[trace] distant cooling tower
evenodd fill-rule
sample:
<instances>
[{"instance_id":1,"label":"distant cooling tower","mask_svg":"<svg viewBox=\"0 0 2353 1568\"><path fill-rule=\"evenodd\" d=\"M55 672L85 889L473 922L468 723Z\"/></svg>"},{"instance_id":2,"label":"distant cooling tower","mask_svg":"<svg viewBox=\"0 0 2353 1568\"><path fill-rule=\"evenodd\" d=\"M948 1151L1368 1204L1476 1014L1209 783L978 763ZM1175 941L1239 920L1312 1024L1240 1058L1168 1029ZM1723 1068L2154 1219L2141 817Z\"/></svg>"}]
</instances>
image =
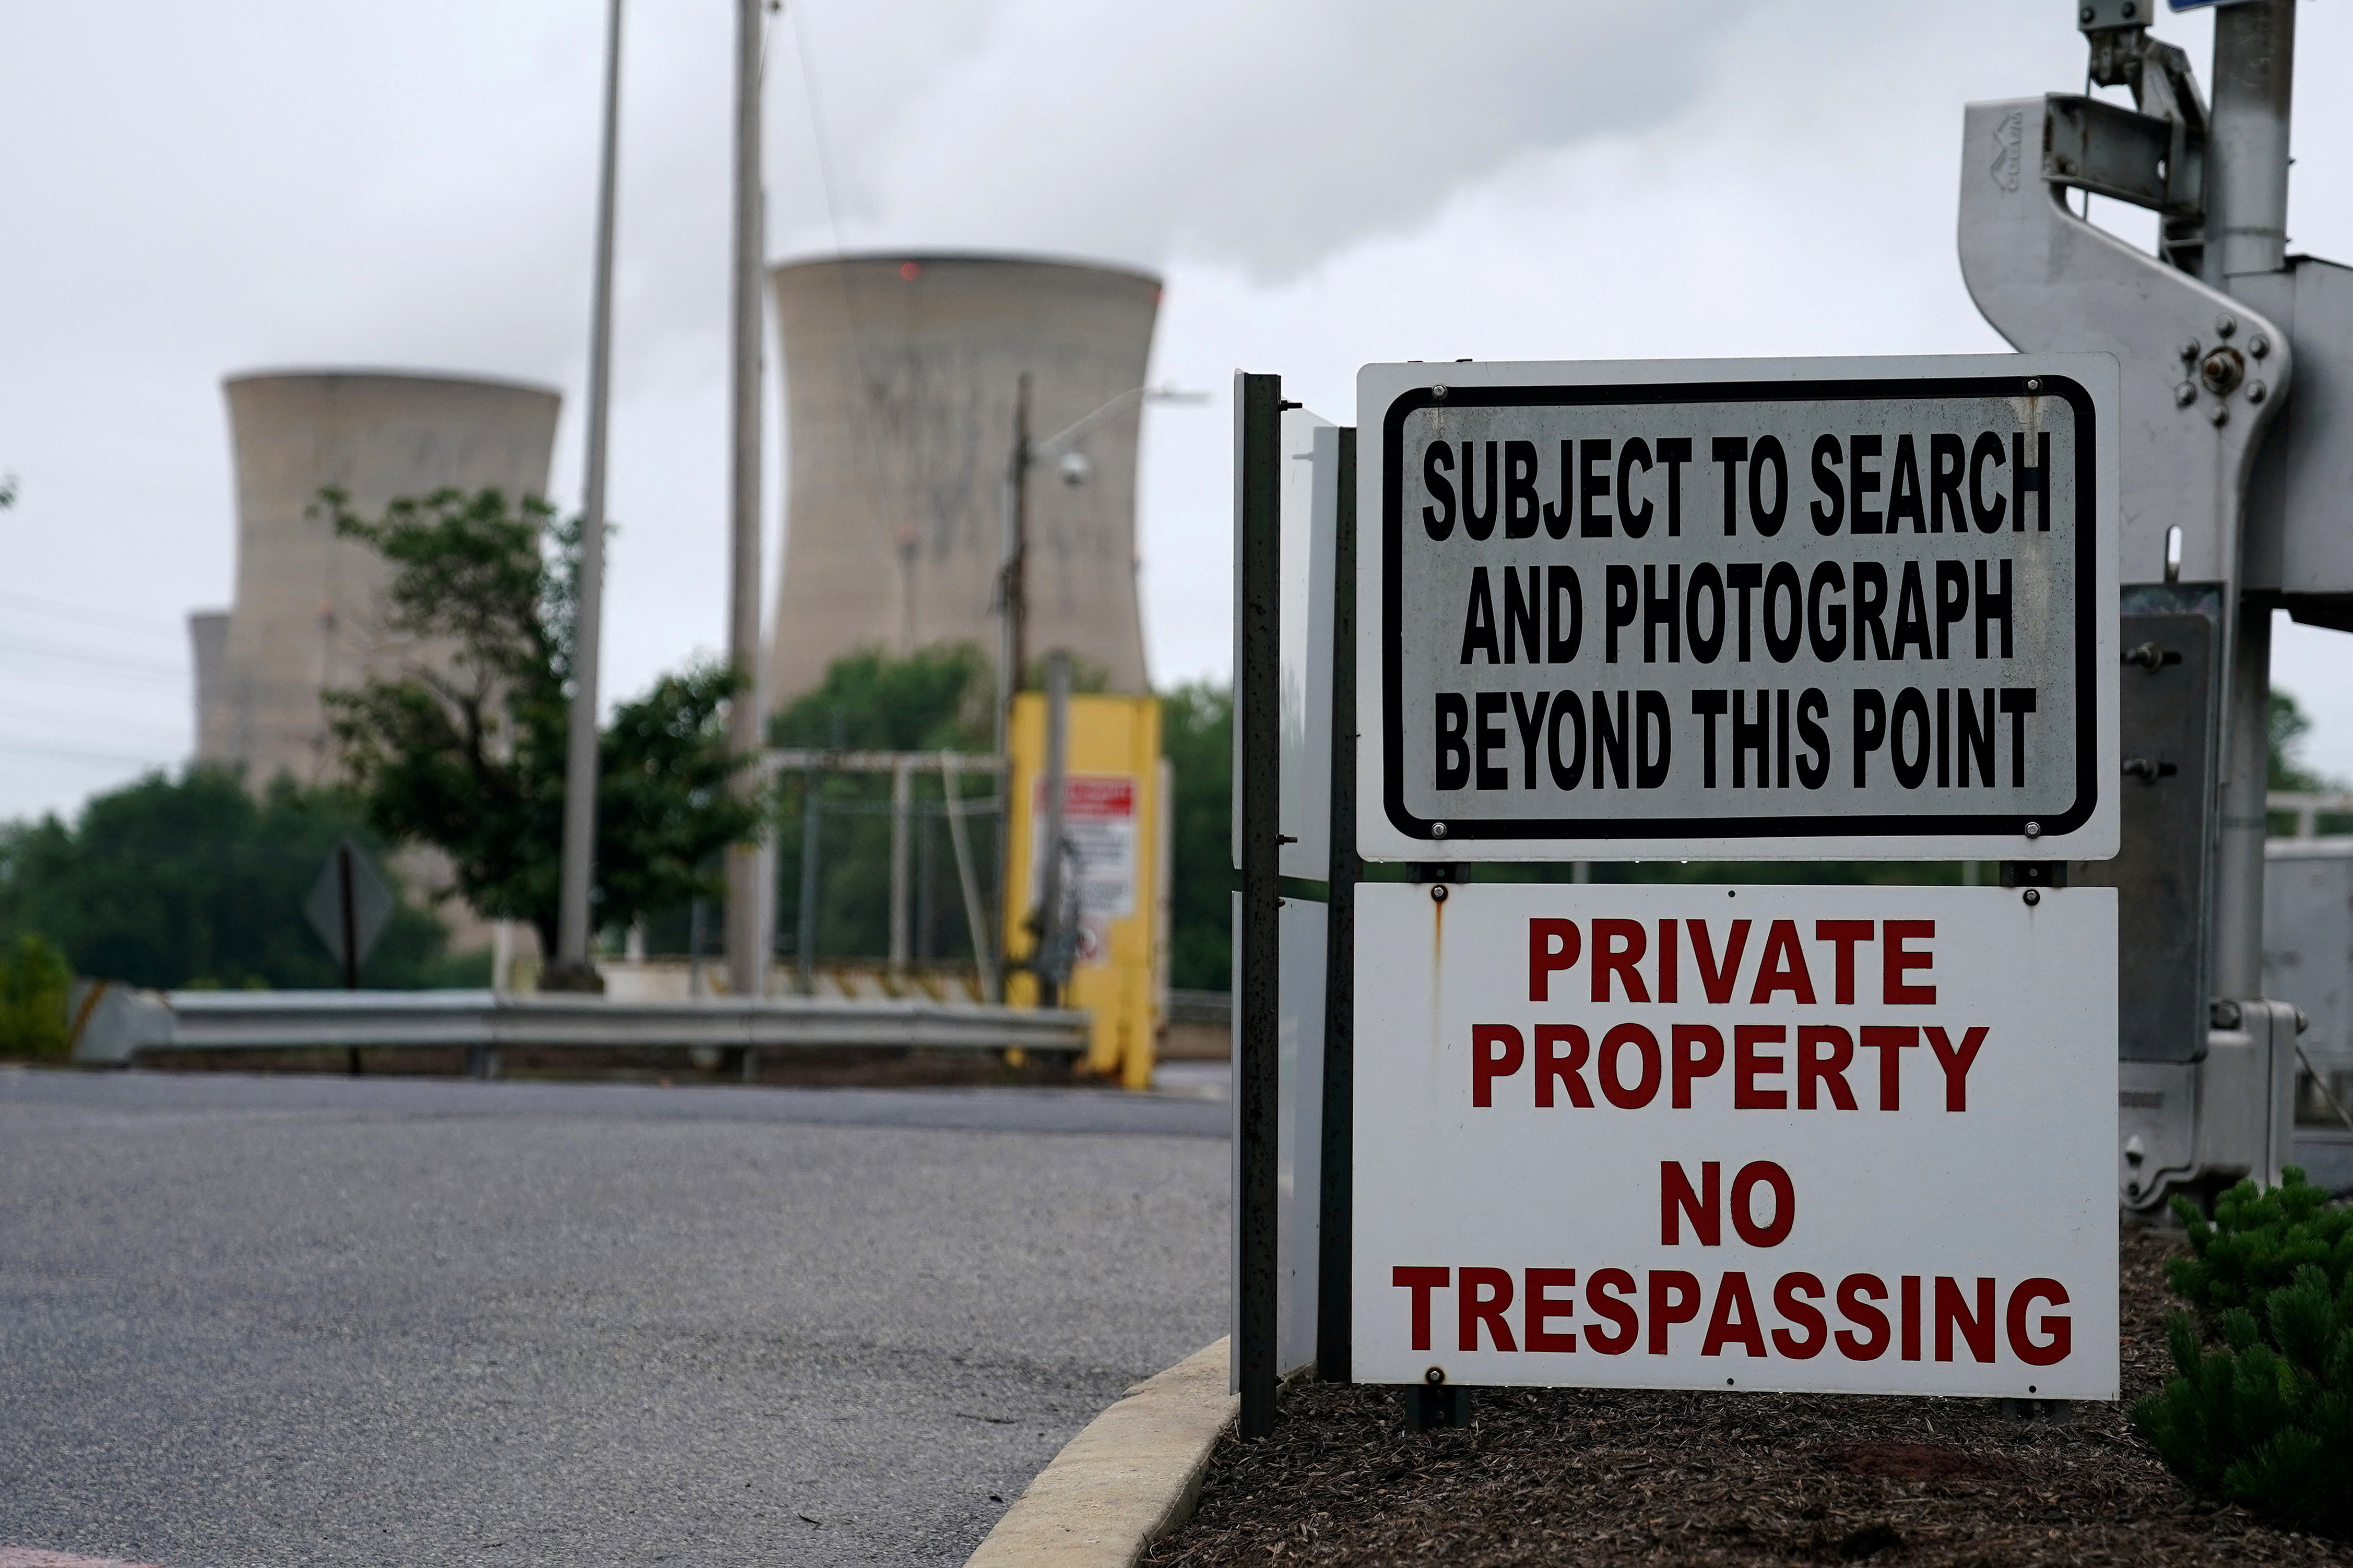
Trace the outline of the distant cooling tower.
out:
<instances>
[{"instance_id":1,"label":"distant cooling tower","mask_svg":"<svg viewBox=\"0 0 2353 1568\"><path fill-rule=\"evenodd\" d=\"M993 595L1004 549L1004 496L1019 375L1031 375L1031 438L1042 441L1144 384L1161 284L1145 273L1002 257L900 255L806 261L774 268L772 279L785 360L789 479L784 561L767 673L769 699L779 705L820 683L828 662L862 647L901 653L940 643L973 643L994 659L998 641ZM1104 669L1114 690L1147 689L1135 568L1134 520L1139 405L1113 418L1082 442L1070 477L1050 465L1030 473L1028 646L1032 658L1060 647Z\"/></svg>"},{"instance_id":2,"label":"distant cooling tower","mask_svg":"<svg viewBox=\"0 0 2353 1568\"><path fill-rule=\"evenodd\" d=\"M322 688L353 684L396 646L383 626L376 597L385 574L381 561L364 546L335 538L328 522L304 515L323 486L341 487L362 515L376 515L390 500L450 487L469 491L494 486L512 497L544 494L560 398L553 390L507 383L384 372L325 371L243 375L226 380L237 478L238 526L236 599L224 626L218 611L189 617L197 670L198 760L243 765L257 786L284 770L305 783L324 781L334 770L320 693Z\"/></svg>"}]
</instances>

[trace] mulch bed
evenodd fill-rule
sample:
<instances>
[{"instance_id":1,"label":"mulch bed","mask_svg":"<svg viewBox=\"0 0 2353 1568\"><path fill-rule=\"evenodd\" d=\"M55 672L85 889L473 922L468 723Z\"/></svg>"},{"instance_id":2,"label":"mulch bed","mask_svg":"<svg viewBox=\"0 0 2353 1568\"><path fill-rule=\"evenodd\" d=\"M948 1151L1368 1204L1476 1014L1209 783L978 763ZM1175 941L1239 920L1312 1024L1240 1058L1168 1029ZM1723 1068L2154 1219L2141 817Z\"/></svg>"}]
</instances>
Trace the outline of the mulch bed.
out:
<instances>
[{"instance_id":1,"label":"mulch bed","mask_svg":"<svg viewBox=\"0 0 2353 1568\"><path fill-rule=\"evenodd\" d=\"M1275 1434L1256 1445L1221 1439L1194 1518L1144 1559L1157 1568L1297 1561L1321 1563L1797 1564L1855 1563L1954 1565L2353 1563L2353 1544L2276 1531L2241 1510L2200 1500L2178 1486L2131 1427L2125 1408L2168 1376L2162 1259L2181 1245L2178 1232L2133 1231L2122 1242L2122 1404L2059 1405L2059 1418L2028 1418L1996 1400L1561 1390L1479 1390L1469 1428L1406 1431L1400 1391L1299 1383L1283 1390Z\"/></svg>"}]
</instances>

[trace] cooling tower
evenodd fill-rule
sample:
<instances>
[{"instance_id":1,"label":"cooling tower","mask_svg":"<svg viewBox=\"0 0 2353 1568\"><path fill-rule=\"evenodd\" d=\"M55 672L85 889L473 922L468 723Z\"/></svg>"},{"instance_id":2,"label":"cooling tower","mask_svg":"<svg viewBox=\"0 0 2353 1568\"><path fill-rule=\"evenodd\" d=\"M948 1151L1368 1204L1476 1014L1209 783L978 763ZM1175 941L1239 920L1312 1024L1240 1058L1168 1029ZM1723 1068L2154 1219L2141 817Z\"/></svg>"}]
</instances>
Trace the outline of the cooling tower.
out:
<instances>
[{"instance_id":1,"label":"cooling tower","mask_svg":"<svg viewBox=\"0 0 2353 1568\"><path fill-rule=\"evenodd\" d=\"M198 760L243 765L257 787L283 770L305 783L323 782L334 769L320 690L354 683L405 646L384 627L375 598L386 572L371 549L334 536L328 521L305 515L323 486L340 487L361 515L377 515L390 500L450 487L469 491L495 487L511 497L544 494L560 398L553 390L515 384L386 372L322 371L247 374L226 379L237 494L237 595L224 630L208 612L190 617L198 666Z\"/></svg>"},{"instance_id":2,"label":"cooling tower","mask_svg":"<svg viewBox=\"0 0 2353 1568\"><path fill-rule=\"evenodd\" d=\"M939 643L972 643L994 658L998 645L994 595L1004 548L1004 496L1020 374L1031 375L1031 438L1041 442L1144 384L1161 284L1145 273L1004 257L897 255L805 261L775 268L772 279L785 361L789 477L784 559L767 671L769 700L780 704L820 683L829 661L863 647L902 654ZM1028 647L1032 657L1062 647L1105 671L1113 690L1147 690L1138 602L1134 521L1140 403L1099 427L1079 446L1086 469L1075 484L1051 463L1031 470L1029 487Z\"/></svg>"}]
</instances>

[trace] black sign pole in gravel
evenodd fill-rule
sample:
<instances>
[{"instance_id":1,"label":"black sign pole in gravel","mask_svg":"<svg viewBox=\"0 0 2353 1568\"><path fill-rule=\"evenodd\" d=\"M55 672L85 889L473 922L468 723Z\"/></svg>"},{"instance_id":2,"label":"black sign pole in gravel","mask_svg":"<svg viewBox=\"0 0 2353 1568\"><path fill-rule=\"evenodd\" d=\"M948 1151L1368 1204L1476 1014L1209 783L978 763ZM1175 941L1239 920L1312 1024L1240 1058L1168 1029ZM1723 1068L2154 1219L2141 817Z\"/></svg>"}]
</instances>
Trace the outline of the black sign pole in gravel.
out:
<instances>
[{"instance_id":1,"label":"black sign pole in gravel","mask_svg":"<svg viewBox=\"0 0 2353 1568\"><path fill-rule=\"evenodd\" d=\"M1317 1376L1324 1382L1351 1381L1352 1256L1354 926L1356 887L1364 864L1356 854L1356 432L1345 426L1338 431L1338 468L1334 548L1334 603L1331 703L1329 899L1327 915L1316 1343Z\"/></svg>"},{"instance_id":2,"label":"black sign pole in gravel","mask_svg":"<svg viewBox=\"0 0 2353 1568\"><path fill-rule=\"evenodd\" d=\"M336 848L338 905L337 910L341 948L340 960L344 990L358 990L359 952L352 846L346 838ZM363 1073L360 1051L355 1046L347 1048L346 1072L355 1077Z\"/></svg>"},{"instance_id":3,"label":"black sign pole in gravel","mask_svg":"<svg viewBox=\"0 0 2353 1568\"><path fill-rule=\"evenodd\" d=\"M1240 377L1240 565L1238 588L1240 650L1240 777L1237 782L1241 822L1241 902L1237 1087L1240 1242L1240 1432L1246 1440L1262 1437L1272 1430L1276 1398L1278 1227L1280 710L1280 376L1246 374Z\"/></svg>"}]
</instances>

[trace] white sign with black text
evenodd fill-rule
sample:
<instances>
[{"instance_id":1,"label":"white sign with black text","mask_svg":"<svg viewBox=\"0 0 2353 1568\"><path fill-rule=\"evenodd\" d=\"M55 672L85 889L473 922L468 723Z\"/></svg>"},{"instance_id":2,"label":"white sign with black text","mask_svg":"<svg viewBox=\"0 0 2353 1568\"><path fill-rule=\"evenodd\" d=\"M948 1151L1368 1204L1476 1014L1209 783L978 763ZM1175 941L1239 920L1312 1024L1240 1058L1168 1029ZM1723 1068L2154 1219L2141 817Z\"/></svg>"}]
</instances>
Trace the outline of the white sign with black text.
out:
<instances>
[{"instance_id":1,"label":"white sign with black text","mask_svg":"<svg viewBox=\"0 0 2353 1568\"><path fill-rule=\"evenodd\" d=\"M2105 858L2117 851L2116 365L2104 354L1784 361L1375 364L1359 373L1360 847L1372 860L1634 858L1665 855L1763 858Z\"/></svg>"},{"instance_id":2,"label":"white sign with black text","mask_svg":"<svg viewBox=\"0 0 2353 1568\"><path fill-rule=\"evenodd\" d=\"M1362 1382L1832 1391L2112 1399L2117 1391L2116 891L1932 888L1380 883L1360 887L1356 910L1353 1374Z\"/></svg>"}]
</instances>

